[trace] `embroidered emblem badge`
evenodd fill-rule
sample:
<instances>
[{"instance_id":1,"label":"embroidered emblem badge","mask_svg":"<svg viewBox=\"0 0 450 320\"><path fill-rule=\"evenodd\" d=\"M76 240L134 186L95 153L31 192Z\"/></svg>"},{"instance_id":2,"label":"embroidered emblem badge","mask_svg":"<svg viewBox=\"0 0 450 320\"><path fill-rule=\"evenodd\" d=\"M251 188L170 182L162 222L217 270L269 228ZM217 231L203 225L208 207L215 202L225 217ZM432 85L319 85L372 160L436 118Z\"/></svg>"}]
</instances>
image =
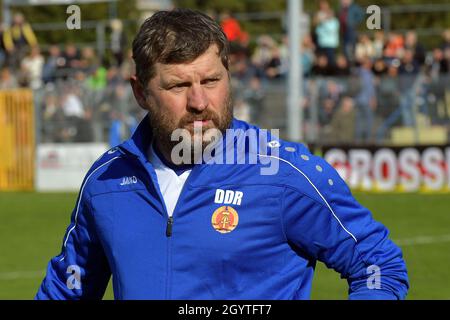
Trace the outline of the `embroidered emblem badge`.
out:
<instances>
[{"instance_id":1,"label":"embroidered emblem badge","mask_svg":"<svg viewBox=\"0 0 450 320\"><path fill-rule=\"evenodd\" d=\"M239 219L238 214L235 209L229 206L222 206L215 210L212 216L211 223L215 230L221 233L228 233L234 230L238 224Z\"/></svg>"}]
</instances>

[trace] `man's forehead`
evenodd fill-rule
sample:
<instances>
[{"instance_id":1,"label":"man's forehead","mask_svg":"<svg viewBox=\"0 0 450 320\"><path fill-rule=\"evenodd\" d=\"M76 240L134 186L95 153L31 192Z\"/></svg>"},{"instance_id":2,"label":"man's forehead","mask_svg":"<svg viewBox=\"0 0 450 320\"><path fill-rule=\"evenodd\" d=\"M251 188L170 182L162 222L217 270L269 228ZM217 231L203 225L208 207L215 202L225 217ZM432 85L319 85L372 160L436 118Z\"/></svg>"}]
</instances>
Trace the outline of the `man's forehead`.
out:
<instances>
[{"instance_id":1,"label":"man's forehead","mask_svg":"<svg viewBox=\"0 0 450 320\"><path fill-rule=\"evenodd\" d=\"M155 65L155 69L157 74L164 78L171 77L178 77L180 78L186 76L188 72L195 72L201 75L208 75L213 73L217 73L223 70L222 68L223 66L218 50L217 45L212 45L209 49L192 61L180 63L173 63L169 64L157 63Z\"/></svg>"}]
</instances>

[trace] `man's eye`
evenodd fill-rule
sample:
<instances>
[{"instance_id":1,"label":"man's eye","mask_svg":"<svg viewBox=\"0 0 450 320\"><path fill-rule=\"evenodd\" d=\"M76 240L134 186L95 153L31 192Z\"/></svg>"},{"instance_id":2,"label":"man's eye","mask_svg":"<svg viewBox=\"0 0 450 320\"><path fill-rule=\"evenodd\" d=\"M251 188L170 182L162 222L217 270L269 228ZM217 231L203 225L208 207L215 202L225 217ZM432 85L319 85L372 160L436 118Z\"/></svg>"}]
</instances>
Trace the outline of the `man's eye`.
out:
<instances>
[{"instance_id":1,"label":"man's eye","mask_svg":"<svg viewBox=\"0 0 450 320\"><path fill-rule=\"evenodd\" d=\"M219 78L209 78L211 79L207 79L202 82L202 84L213 84L219 81Z\"/></svg>"},{"instance_id":2,"label":"man's eye","mask_svg":"<svg viewBox=\"0 0 450 320\"><path fill-rule=\"evenodd\" d=\"M177 91L180 91L187 87L189 85L185 84L178 84L176 85L171 86L170 85L169 90Z\"/></svg>"}]
</instances>

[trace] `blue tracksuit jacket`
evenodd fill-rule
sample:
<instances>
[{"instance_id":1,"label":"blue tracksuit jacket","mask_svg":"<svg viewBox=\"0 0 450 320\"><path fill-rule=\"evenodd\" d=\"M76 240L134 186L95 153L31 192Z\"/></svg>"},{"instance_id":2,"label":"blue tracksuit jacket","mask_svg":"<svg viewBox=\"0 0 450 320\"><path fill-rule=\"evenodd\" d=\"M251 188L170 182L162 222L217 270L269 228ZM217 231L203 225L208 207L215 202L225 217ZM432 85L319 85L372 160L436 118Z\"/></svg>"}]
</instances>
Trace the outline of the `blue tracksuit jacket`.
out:
<instances>
[{"instance_id":1,"label":"blue tracksuit jacket","mask_svg":"<svg viewBox=\"0 0 450 320\"><path fill-rule=\"evenodd\" d=\"M274 175L260 175L261 163L240 165L218 164L203 164L195 165L182 191L172 218L169 218L158 185L156 174L146 155L151 140L149 123L144 119L131 139L105 153L92 167L85 177L64 239L61 253L49 262L46 276L39 289L35 299L101 299L112 274L115 299L309 299L316 261L322 261L349 281L349 299L403 299L408 291L407 273L401 250L388 238L388 229L373 219L369 211L358 203L336 171L321 158L312 155L304 145L280 140L267 149L277 148L278 156L272 156L270 152L265 156L279 161L278 173ZM236 119L231 123L234 129L259 129ZM234 230L227 233L220 232L220 223L234 222ZM224 210L229 214L226 220L217 219L217 213L222 219ZM218 190L223 190L222 196L217 197Z\"/></svg>"}]
</instances>

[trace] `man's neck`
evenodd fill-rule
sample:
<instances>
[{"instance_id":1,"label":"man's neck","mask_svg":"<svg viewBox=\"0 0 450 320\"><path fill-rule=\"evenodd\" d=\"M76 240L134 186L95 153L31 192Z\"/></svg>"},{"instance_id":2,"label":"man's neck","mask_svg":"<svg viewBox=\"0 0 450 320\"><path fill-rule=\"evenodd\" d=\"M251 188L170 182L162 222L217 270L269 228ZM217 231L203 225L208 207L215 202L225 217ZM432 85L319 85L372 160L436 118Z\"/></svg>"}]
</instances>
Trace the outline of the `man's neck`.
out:
<instances>
[{"instance_id":1,"label":"man's neck","mask_svg":"<svg viewBox=\"0 0 450 320\"><path fill-rule=\"evenodd\" d=\"M171 159L171 152L170 150L166 150L165 148L161 146L161 144L155 141L153 144L153 148L154 152L156 155L161 161L165 166L173 170L178 174L184 172L184 171L192 169L193 165L194 164L174 164L172 160Z\"/></svg>"},{"instance_id":2,"label":"man's neck","mask_svg":"<svg viewBox=\"0 0 450 320\"><path fill-rule=\"evenodd\" d=\"M171 160L171 151L166 148L157 141L153 141L152 146L153 144L153 149L158 157L163 163L167 165L167 164L174 165L172 161Z\"/></svg>"}]
</instances>

